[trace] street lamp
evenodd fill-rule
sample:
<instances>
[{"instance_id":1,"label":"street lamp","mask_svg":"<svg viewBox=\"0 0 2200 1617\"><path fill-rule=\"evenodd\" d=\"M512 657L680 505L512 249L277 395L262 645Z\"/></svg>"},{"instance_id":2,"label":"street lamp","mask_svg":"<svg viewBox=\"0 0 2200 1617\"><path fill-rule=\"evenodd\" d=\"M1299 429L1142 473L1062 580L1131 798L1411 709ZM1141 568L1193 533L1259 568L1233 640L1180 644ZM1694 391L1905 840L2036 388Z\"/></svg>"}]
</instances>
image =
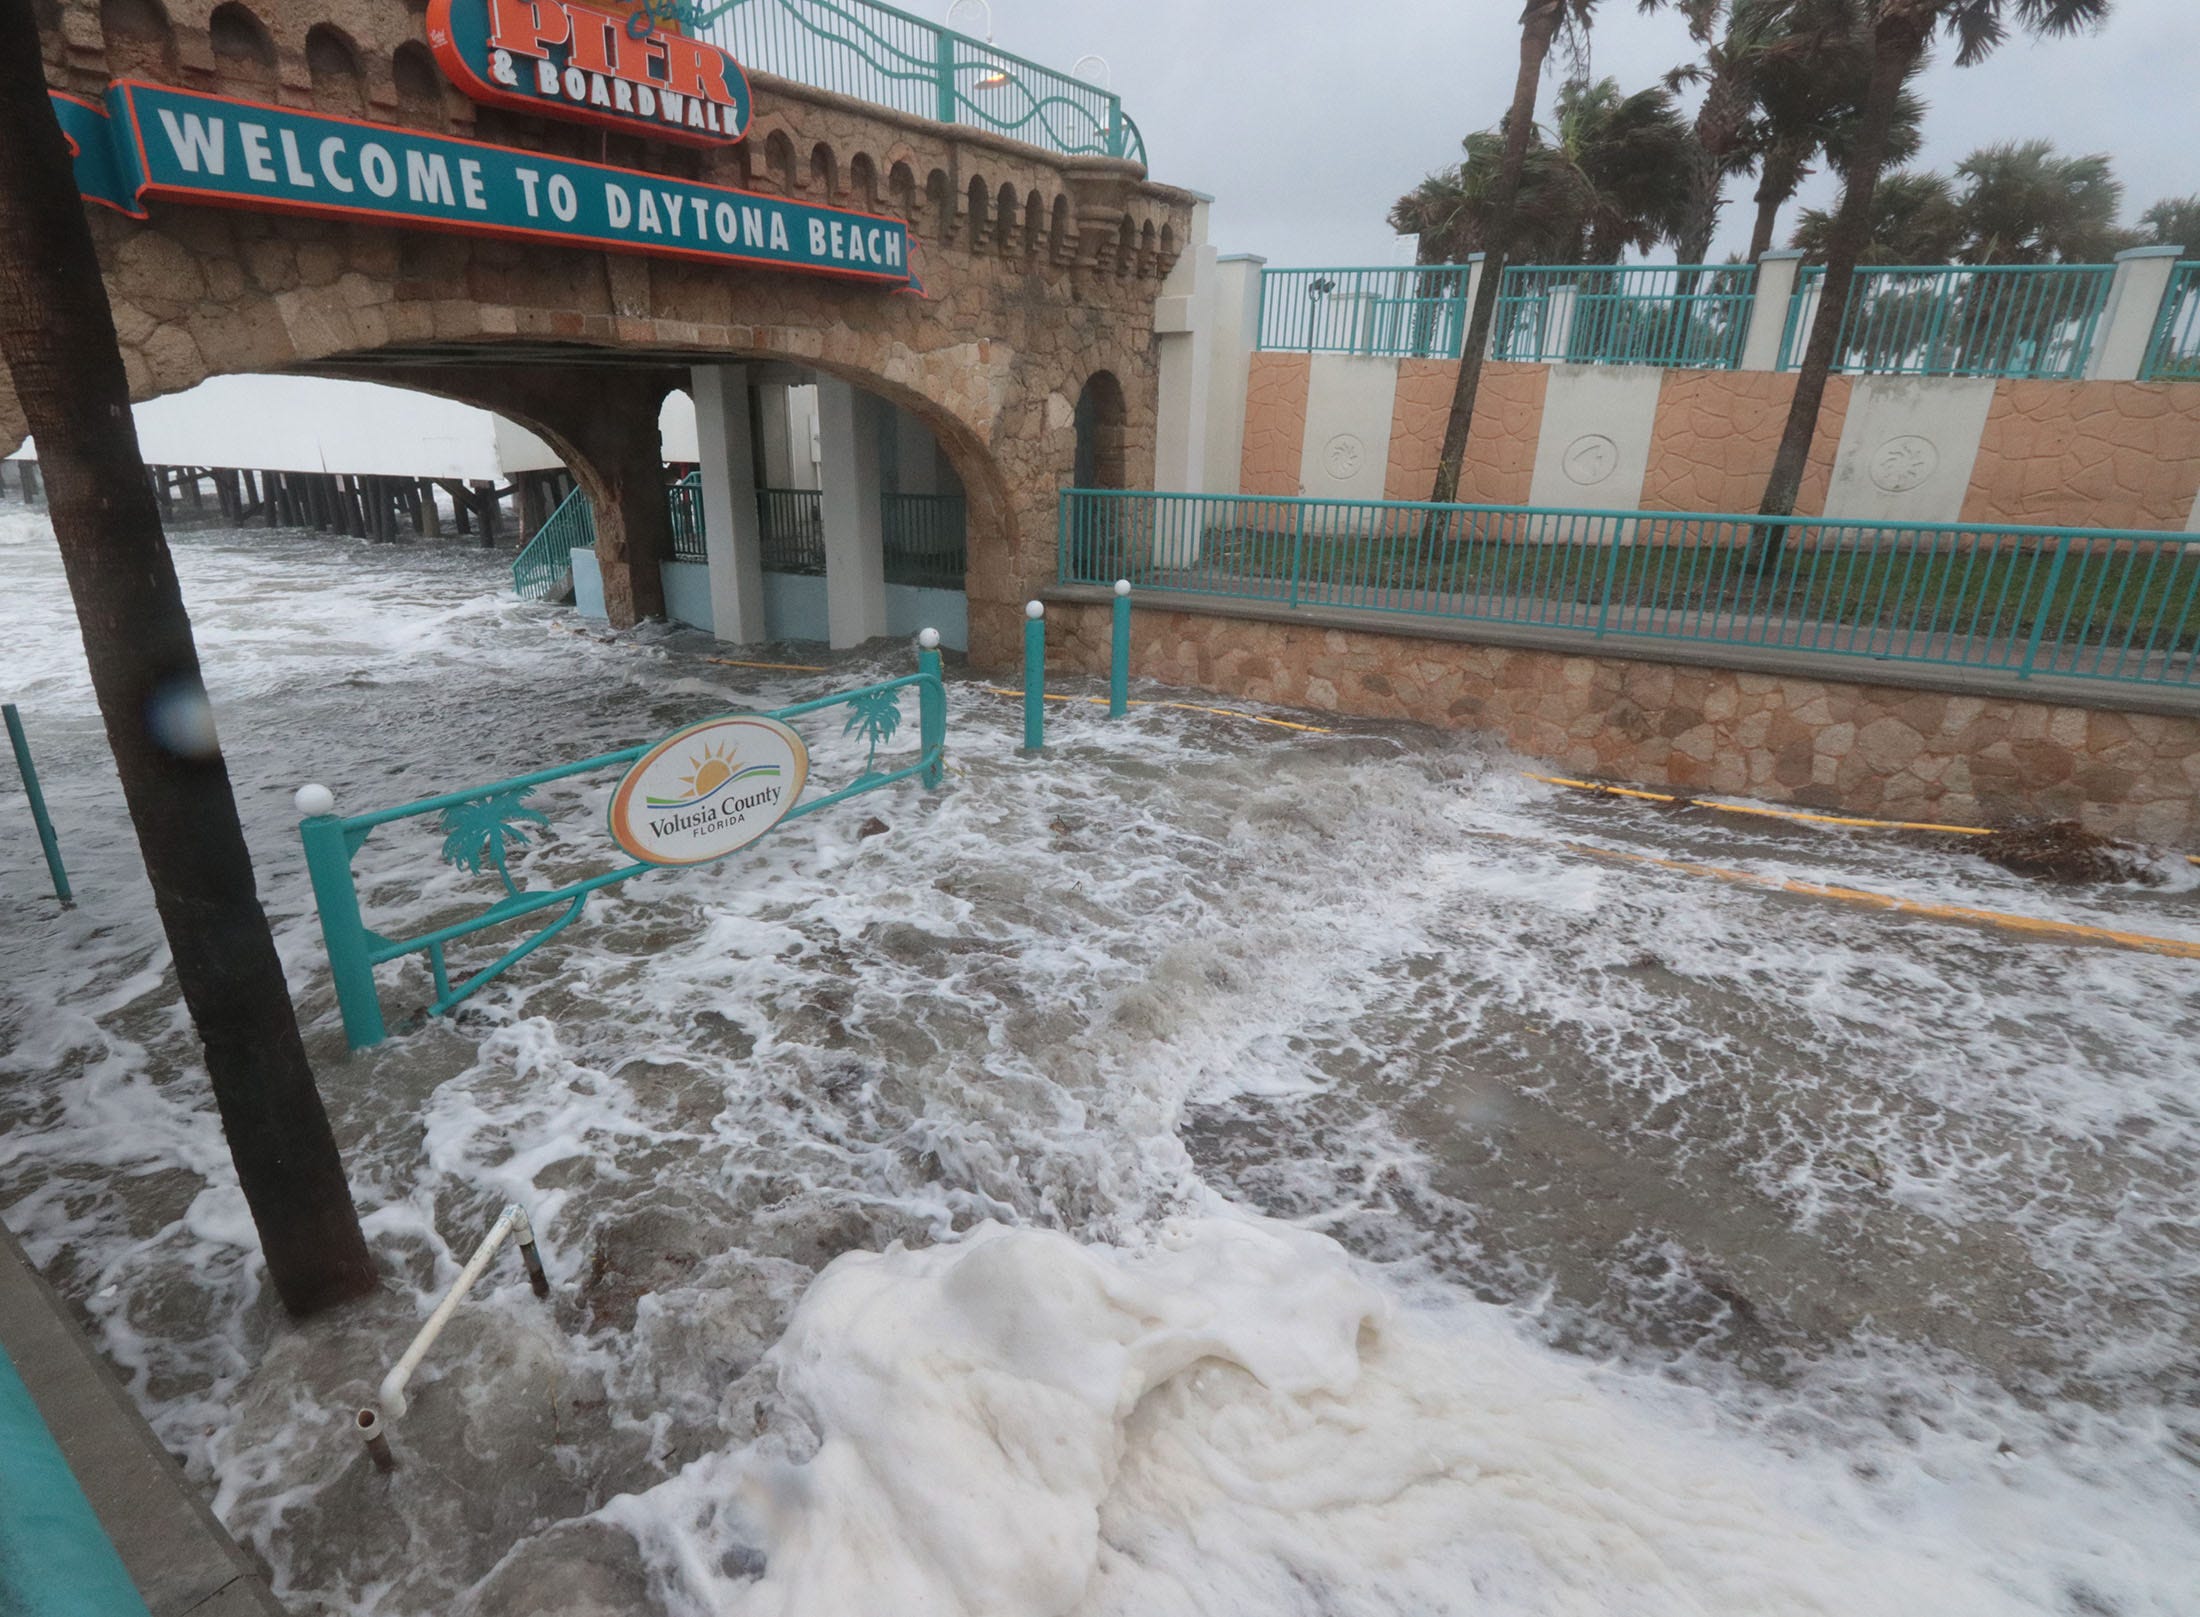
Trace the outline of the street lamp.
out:
<instances>
[{"instance_id":1,"label":"street lamp","mask_svg":"<svg viewBox=\"0 0 2200 1617\"><path fill-rule=\"evenodd\" d=\"M1078 58L1070 70L1071 77L1084 78L1089 82L1095 82L1105 91L1112 91L1112 70L1106 58L1096 53L1088 53ZM1088 65L1097 70L1097 77L1087 71Z\"/></svg>"},{"instance_id":2,"label":"street lamp","mask_svg":"<svg viewBox=\"0 0 2200 1617\"><path fill-rule=\"evenodd\" d=\"M956 31L956 17L967 7L972 7L982 14L985 44L990 48L993 44L993 21L990 0L952 0L946 15L946 26L951 31ZM1010 82L1010 76L1003 64L982 64L984 69L974 83L976 87L982 89L1000 88Z\"/></svg>"}]
</instances>

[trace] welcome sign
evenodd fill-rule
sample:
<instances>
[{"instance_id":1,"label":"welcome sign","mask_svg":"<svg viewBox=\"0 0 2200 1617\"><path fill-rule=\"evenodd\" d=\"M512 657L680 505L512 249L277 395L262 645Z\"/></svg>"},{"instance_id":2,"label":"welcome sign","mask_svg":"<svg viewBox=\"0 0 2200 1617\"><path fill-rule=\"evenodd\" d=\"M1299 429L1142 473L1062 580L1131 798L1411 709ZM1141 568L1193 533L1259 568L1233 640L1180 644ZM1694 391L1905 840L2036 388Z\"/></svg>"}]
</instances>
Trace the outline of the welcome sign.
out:
<instances>
[{"instance_id":1,"label":"welcome sign","mask_svg":"<svg viewBox=\"0 0 2200 1617\"><path fill-rule=\"evenodd\" d=\"M912 286L906 225L897 220L435 134L127 80L112 84L102 105L55 92L53 108L74 149L79 190L86 199L143 219L147 200L169 199L206 205L329 217L830 275L894 287Z\"/></svg>"},{"instance_id":2,"label":"welcome sign","mask_svg":"<svg viewBox=\"0 0 2200 1617\"><path fill-rule=\"evenodd\" d=\"M697 144L732 144L746 136L751 110L750 90L741 67L724 50L661 25L649 1L626 10L609 10L571 0L430 0L427 38L446 74L472 99L541 114Z\"/></svg>"},{"instance_id":3,"label":"welcome sign","mask_svg":"<svg viewBox=\"0 0 2200 1617\"><path fill-rule=\"evenodd\" d=\"M636 762L615 790L609 808L609 830L620 846L636 858L651 864L677 866L715 862L763 837L795 807L808 777L808 754L800 735L779 721L757 715L736 715L692 725L663 740Z\"/></svg>"}]
</instances>

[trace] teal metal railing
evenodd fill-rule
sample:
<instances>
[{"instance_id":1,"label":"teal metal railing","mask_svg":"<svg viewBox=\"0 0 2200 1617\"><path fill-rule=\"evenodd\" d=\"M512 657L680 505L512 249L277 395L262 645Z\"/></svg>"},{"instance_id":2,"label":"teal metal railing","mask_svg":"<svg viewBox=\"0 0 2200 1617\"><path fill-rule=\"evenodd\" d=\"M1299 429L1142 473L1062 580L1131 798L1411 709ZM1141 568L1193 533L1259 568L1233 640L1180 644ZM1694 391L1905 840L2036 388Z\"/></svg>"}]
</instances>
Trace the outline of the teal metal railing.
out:
<instances>
[{"instance_id":1,"label":"teal metal railing","mask_svg":"<svg viewBox=\"0 0 2200 1617\"><path fill-rule=\"evenodd\" d=\"M1142 137L1111 91L888 6L869 0L690 0L682 7L688 30L721 46L746 67L936 121L984 129L1065 155L1147 159Z\"/></svg>"},{"instance_id":2,"label":"teal metal railing","mask_svg":"<svg viewBox=\"0 0 2200 1617\"><path fill-rule=\"evenodd\" d=\"M1859 267L1843 318L1834 368L1845 372L2011 378L2081 379L2090 359L2114 274L2113 265L2111 266ZM1804 270L1788 311L1780 368L1796 369L1808 342L1823 287L1823 267Z\"/></svg>"},{"instance_id":3,"label":"teal metal railing","mask_svg":"<svg viewBox=\"0 0 2200 1617\"><path fill-rule=\"evenodd\" d=\"M1490 358L1515 362L1574 363L1729 369L1738 364L1752 314L1756 272L1752 265L1731 266L1511 266L1504 271L1492 331Z\"/></svg>"},{"instance_id":4,"label":"teal metal railing","mask_svg":"<svg viewBox=\"0 0 2200 1617\"><path fill-rule=\"evenodd\" d=\"M1468 320L1469 266L1443 265L1395 268L1264 269L1259 282L1258 347L1267 351L1347 353L1372 357L1452 358L1462 353Z\"/></svg>"},{"instance_id":5,"label":"teal metal railing","mask_svg":"<svg viewBox=\"0 0 2200 1617\"><path fill-rule=\"evenodd\" d=\"M762 534L762 567L763 571L806 576L823 576L826 570L822 494L820 490L759 488L758 501Z\"/></svg>"},{"instance_id":6,"label":"teal metal railing","mask_svg":"<svg viewBox=\"0 0 2200 1617\"><path fill-rule=\"evenodd\" d=\"M2175 266L2140 375L2145 380L2200 380L2200 262L2182 262Z\"/></svg>"},{"instance_id":7,"label":"teal metal railing","mask_svg":"<svg viewBox=\"0 0 2200 1617\"><path fill-rule=\"evenodd\" d=\"M2024 678L2041 675L2159 687L2200 685L2200 536L2155 532L1470 506L1069 490L1060 506L1060 577L1065 584L1113 584L1290 609L1311 607L1974 669Z\"/></svg>"},{"instance_id":8,"label":"teal metal railing","mask_svg":"<svg viewBox=\"0 0 2200 1617\"><path fill-rule=\"evenodd\" d=\"M888 494L882 497L884 572L886 583L955 590L963 589L967 569L965 501L960 495Z\"/></svg>"},{"instance_id":9,"label":"teal metal railing","mask_svg":"<svg viewBox=\"0 0 2200 1617\"><path fill-rule=\"evenodd\" d=\"M15 1617L147 1617L148 1609L38 1407L7 1354L0 1351L0 1611ZM70 1420L66 1401L49 1399L57 1418L64 1418L63 1434L78 1440L80 1458L87 1457L83 1416ZM100 1477L110 1498L120 1491L113 1468Z\"/></svg>"},{"instance_id":10,"label":"teal metal railing","mask_svg":"<svg viewBox=\"0 0 2200 1617\"><path fill-rule=\"evenodd\" d=\"M308 815L299 826L347 1041L353 1050L380 1043L387 1034L373 969L411 954L426 956L436 995L425 1014L441 1016L494 980L579 918L591 894L666 867L643 862L628 863L547 889L528 889L509 869L509 854L529 840L523 826L547 824L547 815L527 804L536 788L571 777L629 768L656 744L646 744L357 816ZM780 820L781 824L914 777L933 790L944 782L946 703L940 654L924 648L915 674L785 707L765 715L784 723L837 707L851 710L842 732L870 742L862 773L849 785L801 801ZM485 846L506 895L466 918L395 939L365 925L351 862L376 828L435 815L447 863L479 872ZM550 911L555 919L455 986L446 950L453 942ZM899 729L901 692L917 691L921 747L913 763L878 771L878 747Z\"/></svg>"},{"instance_id":11,"label":"teal metal railing","mask_svg":"<svg viewBox=\"0 0 2200 1617\"><path fill-rule=\"evenodd\" d=\"M707 560L700 477L699 471L687 475L667 489L673 553L676 559L699 562Z\"/></svg>"},{"instance_id":12,"label":"teal metal railing","mask_svg":"<svg viewBox=\"0 0 2200 1617\"><path fill-rule=\"evenodd\" d=\"M571 550L592 547L596 539L591 506L586 494L577 486L558 506L513 560L512 573L515 591L522 599L545 600L561 594L571 583Z\"/></svg>"}]
</instances>

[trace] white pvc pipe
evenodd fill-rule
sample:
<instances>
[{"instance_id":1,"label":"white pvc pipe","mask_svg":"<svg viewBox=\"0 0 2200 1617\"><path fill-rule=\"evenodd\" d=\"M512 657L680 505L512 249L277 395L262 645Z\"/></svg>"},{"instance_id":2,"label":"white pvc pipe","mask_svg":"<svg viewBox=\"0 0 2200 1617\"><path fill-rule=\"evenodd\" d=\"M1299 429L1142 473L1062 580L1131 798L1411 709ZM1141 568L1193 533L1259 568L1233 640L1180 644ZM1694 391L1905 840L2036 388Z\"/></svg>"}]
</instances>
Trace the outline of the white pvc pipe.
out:
<instances>
[{"instance_id":1,"label":"white pvc pipe","mask_svg":"<svg viewBox=\"0 0 2200 1617\"><path fill-rule=\"evenodd\" d=\"M406 1385L465 1297L507 1238L515 1237L531 1257L535 1237L525 1210L515 1203L506 1206L473 1255L396 1364L381 1381L377 1395L379 1412L391 1419L401 1418L407 1412ZM530 1279L539 1275L539 1261L529 1261ZM544 1288L537 1282L538 1293Z\"/></svg>"}]
</instances>

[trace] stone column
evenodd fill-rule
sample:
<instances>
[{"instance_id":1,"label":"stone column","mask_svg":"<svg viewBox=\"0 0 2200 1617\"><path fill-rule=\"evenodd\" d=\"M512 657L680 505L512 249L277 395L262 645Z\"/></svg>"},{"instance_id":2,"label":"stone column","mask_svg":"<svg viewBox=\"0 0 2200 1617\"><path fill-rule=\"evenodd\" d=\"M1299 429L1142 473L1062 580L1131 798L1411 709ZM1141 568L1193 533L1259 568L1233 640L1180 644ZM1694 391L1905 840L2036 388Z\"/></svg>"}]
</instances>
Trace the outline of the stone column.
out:
<instances>
[{"instance_id":1,"label":"stone column","mask_svg":"<svg viewBox=\"0 0 2200 1617\"><path fill-rule=\"evenodd\" d=\"M2133 249L2116 255L2114 278L2096 332L2093 350L2085 371L2086 380L2126 381L2139 379L2177 263L2185 254L2183 246L2158 246Z\"/></svg>"},{"instance_id":2,"label":"stone column","mask_svg":"<svg viewBox=\"0 0 2200 1617\"><path fill-rule=\"evenodd\" d=\"M1801 270L1803 254L1795 250L1768 251L1759 263L1748 328L1737 368L1744 371L1772 372L1779 368L1789 313Z\"/></svg>"},{"instance_id":3,"label":"stone column","mask_svg":"<svg viewBox=\"0 0 2200 1617\"><path fill-rule=\"evenodd\" d=\"M636 429L604 434L607 441L577 470L590 497L597 537L595 552L603 583L606 615L613 628L628 628L645 619L663 619L666 611L661 563L672 555L670 515L655 410L651 410Z\"/></svg>"},{"instance_id":4,"label":"stone column","mask_svg":"<svg viewBox=\"0 0 2200 1617\"><path fill-rule=\"evenodd\" d=\"M1163 285L1155 310L1158 370L1155 489L1178 492L1213 492L1205 487L1211 391L1209 380L1217 321L1217 253L1207 242L1208 203L1203 201L1193 208L1189 237Z\"/></svg>"},{"instance_id":5,"label":"stone column","mask_svg":"<svg viewBox=\"0 0 2200 1617\"><path fill-rule=\"evenodd\" d=\"M758 505L752 429L752 400L745 365L692 367L690 391L694 400L713 631L719 639L740 644L765 640L761 559L762 526Z\"/></svg>"},{"instance_id":6,"label":"stone column","mask_svg":"<svg viewBox=\"0 0 2200 1617\"><path fill-rule=\"evenodd\" d=\"M1466 337L1472 326L1473 312L1478 302L1486 271L1486 253L1477 252L1467 256L1467 264L1469 272L1465 296L1465 310L1462 317L1460 340L1463 360ZM1497 319L1493 316L1490 332L1492 346L1498 331ZM1488 358L1488 349L1486 345L1484 359Z\"/></svg>"},{"instance_id":7,"label":"stone column","mask_svg":"<svg viewBox=\"0 0 2200 1617\"><path fill-rule=\"evenodd\" d=\"M837 378L820 377L817 386L823 457L821 466L824 537L827 562L828 638L833 649L852 647L886 632L882 531L879 405L870 395Z\"/></svg>"},{"instance_id":8,"label":"stone column","mask_svg":"<svg viewBox=\"0 0 2200 1617\"><path fill-rule=\"evenodd\" d=\"M1213 323L1206 336L1208 388L1205 454L1197 489L1212 494L1235 494L1240 491L1250 358L1257 347L1264 257L1245 255L1216 259L1214 276Z\"/></svg>"}]
</instances>

